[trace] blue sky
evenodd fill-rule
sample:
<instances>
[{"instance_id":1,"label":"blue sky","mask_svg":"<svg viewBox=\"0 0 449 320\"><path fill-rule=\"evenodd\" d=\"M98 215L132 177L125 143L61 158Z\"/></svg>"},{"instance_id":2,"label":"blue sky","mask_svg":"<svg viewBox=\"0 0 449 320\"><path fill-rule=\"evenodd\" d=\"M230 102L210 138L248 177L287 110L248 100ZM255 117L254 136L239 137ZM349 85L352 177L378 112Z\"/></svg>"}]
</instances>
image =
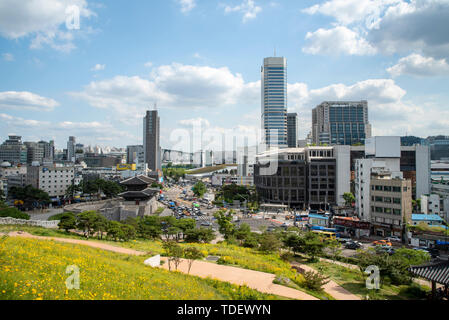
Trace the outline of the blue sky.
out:
<instances>
[{"instance_id":1,"label":"blue sky","mask_svg":"<svg viewBox=\"0 0 449 320\"><path fill-rule=\"evenodd\" d=\"M220 149L221 136L254 136L260 126L260 68L264 57L272 56L275 47L278 55L286 57L288 62L288 110L299 113L301 138L310 131L311 109L324 100L368 100L370 121L375 135L419 135L448 134L449 116L448 102L449 55L449 0L330 0L326 1L268 0L145 0L96 2L88 0L0 0L0 141L12 133L23 135L24 141L55 140L58 148L64 148L69 135L74 135L81 144L123 147L142 142L142 118L146 110L157 103L161 118L161 146L187 150L190 145L188 137L193 125L202 127L205 148ZM80 29L66 28L69 6L76 6L80 12Z\"/></svg>"}]
</instances>

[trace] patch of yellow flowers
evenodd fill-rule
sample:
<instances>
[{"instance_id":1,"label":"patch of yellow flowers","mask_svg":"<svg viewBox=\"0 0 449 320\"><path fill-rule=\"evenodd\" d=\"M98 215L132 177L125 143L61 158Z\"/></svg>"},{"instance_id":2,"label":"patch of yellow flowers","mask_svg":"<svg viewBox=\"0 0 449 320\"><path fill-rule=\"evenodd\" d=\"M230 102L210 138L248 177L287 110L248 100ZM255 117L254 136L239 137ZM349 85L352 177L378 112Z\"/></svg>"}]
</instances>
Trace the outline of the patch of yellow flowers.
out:
<instances>
[{"instance_id":1,"label":"patch of yellow flowers","mask_svg":"<svg viewBox=\"0 0 449 320\"><path fill-rule=\"evenodd\" d=\"M9 238L0 243L0 299L51 300L160 300L178 300L197 299L201 300L226 299L270 299L275 297L263 294L243 286L241 287L210 279L203 279L179 273L171 273L161 268L153 268L143 265L144 257L129 256L79 245L75 245L51 241L19 238ZM66 288L66 280L72 273L66 274L66 267L76 265L79 269L80 286L79 290Z\"/></svg>"}]
</instances>

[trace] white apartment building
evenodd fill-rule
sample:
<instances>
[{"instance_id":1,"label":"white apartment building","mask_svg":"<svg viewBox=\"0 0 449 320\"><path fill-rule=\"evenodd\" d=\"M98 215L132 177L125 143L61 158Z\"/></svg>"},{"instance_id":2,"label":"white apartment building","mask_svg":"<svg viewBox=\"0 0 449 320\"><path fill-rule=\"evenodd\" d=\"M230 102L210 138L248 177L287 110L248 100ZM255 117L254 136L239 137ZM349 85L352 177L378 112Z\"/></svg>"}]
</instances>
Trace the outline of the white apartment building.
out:
<instances>
[{"instance_id":1,"label":"white apartment building","mask_svg":"<svg viewBox=\"0 0 449 320\"><path fill-rule=\"evenodd\" d=\"M432 215L440 215L440 209L441 211L440 204L440 196L436 194L430 194L426 195L422 195L421 198L421 211L423 214Z\"/></svg>"},{"instance_id":2,"label":"white apartment building","mask_svg":"<svg viewBox=\"0 0 449 320\"><path fill-rule=\"evenodd\" d=\"M354 179L355 193L354 195L356 200L355 205L355 211L361 220L366 221L371 221L370 199L371 177L373 173L384 172L391 173L392 177L402 178L402 174L400 170L400 160L401 154L400 137L374 137L366 140L365 149L365 153L366 159L357 159L355 163L355 175Z\"/></svg>"},{"instance_id":3,"label":"white apartment building","mask_svg":"<svg viewBox=\"0 0 449 320\"><path fill-rule=\"evenodd\" d=\"M40 189L48 193L50 197L60 197L66 195L66 192L69 186L71 186L74 181L74 167L56 167L34 166L29 166L27 170L27 184L31 185L36 188Z\"/></svg>"}]
</instances>

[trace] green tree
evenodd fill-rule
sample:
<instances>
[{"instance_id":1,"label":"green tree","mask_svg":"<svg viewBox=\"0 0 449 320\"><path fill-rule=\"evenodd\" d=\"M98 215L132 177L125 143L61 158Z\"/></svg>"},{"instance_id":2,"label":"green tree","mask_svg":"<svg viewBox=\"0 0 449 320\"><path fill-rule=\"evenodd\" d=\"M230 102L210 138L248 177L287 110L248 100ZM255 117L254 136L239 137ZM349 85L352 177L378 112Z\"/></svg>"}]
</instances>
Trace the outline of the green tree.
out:
<instances>
[{"instance_id":1,"label":"green tree","mask_svg":"<svg viewBox=\"0 0 449 320\"><path fill-rule=\"evenodd\" d=\"M231 236L233 236L235 230L235 226L233 223L232 224L234 211L230 210L228 213L224 210L218 210L214 215L214 216L217 220L217 224L219 225L219 231L224 237L227 241Z\"/></svg>"},{"instance_id":2,"label":"green tree","mask_svg":"<svg viewBox=\"0 0 449 320\"><path fill-rule=\"evenodd\" d=\"M125 241L128 241L135 238L136 236L136 230L133 226L126 224L121 224L121 233L122 237L121 239Z\"/></svg>"},{"instance_id":3,"label":"green tree","mask_svg":"<svg viewBox=\"0 0 449 320\"><path fill-rule=\"evenodd\" d=\"M209 243L216 238L215 237L214 231L208 228L197 228L195 229L190 229L186 231L186 235L185 242L189 242L190 243L194 242L199 243Z\"/></svg>"},{"instance_id":4,"label":"green tree","mask_svg":"<svg viewBox=\"0 0 449 320\"><path fill-rule=\"evenodd\" d=\"M95 223L97 219L97 213L94 211L84 211L86 212L79 213L77 217L77 229L82 230L84 234L84 236L88 239L93 233L95 229Z\"/></svg>"},{"instance_id":5,"label":"green tree","mask_svg":"<svg viewBox=\"0 0 449 320\"><path fill-rule=\"evenodd\" d=\"M347 192L343 194L343 198L345 201L346 206L352 206L352 205L355 201L355 197L351 192Z\"/></svg>"},{"instance_id":6,"label":"green tree","mask_svg":"<svg viewBox=\"0 0 449 320\"><path fill-rule=\"evenodd\" d=\"M293 234L289 234L284 240L284 245L289 248L294 252L292 253L302 252L304 245L305 242L302 236L301 238L298 234L294 233Z\"/></svg>"},{"instance_id":7,"label":"green tree","mask_svg":"<svg viewBox=\"0 0 449 320\"><path fill-rule=\"evenodd\" d=\"M115 242L116 241L119 239L123 239L126 237L124 236L122 227L120 223L116 221L108 221L107 226L107 236L108 238L112 238Z\"/></svg>"},{"instance_id":8,"label":"green tree","mask_svg":"<svg viewBox=\"0 0 449 320\"><path fill-rule=\"evenodd\" d=\"M303 237L303 241L302 252L310 256L310 260L312 261L316 261L316 257L321 254L322 254L323 250L326 246L326 243L320 237L320 236L315 233L311 232L307 232Z\"/></svg>"},{"instance_id":9,"label":"green tree","mask_svg":"<svg viewBox=\"0 0 449 320\"><path fill-rule=\"evenodd\" d=\"M176 242L172 241L168 241L163 243L163 248L165 251L166 256L168 257L168 264L170 272L171 270L171 263L173 263L176 271L178 267L184 254L183 249L183 248L179 246Z\"/></svg>"},{"instance_id":10,"label":"green tree","mask_svg":"<svg viewBox=\"0 0 449 320\"><path fill-rule=\"evenodd\" d=\"M204 257L201 251L194 247L189 247L185 249L184 250L184 258L188 260L188 274L190 273L191 267L194 261L197 260L198 260Z\"/></svg>"},{"instance_id":11,"label":"green tree","mask_svg":"<svg viewBox=\"0 0 449 320\"><path fill-rule=\"evenodd\" d=\"M335 239L329 239L331 240L327 240L327 246L334 260L336 260L341 253L342 252L341 245L339 241Z\"/></svg>"},{"instance_id":12,"label":"green tree","mask_svg":"<svg viewBox=\"0 0 449 320\"><path fill-rule=\"evenodd\" d=\"M9 197L16 200L20 200L24 202L24 208L30 208L41 207L49 203L50 199L49 195L45 191L35 188L30 185L23 187L12 187L9 191Z\"/></svg>"},{"instance_id":13,"label":"green tree","mask_svg":"<svg viewBox=\"0 0 449 320\"><path fill-rule=\"evenodd\" d=\"M77 225L77 223L76 219L75 214L67 212L69 213L65 213L61 216L60 221L58 224L59 229L64 229L67 233L72 229L76 229Z\"/></svg>"},{"instance_id":14,"label":"green tree","mask_svg":"<svg viewBox=\"0 0 449 320\"><path fill-rule=\"evenodd\" d=\"M244 242L251 234L250 226L248 224L244 223L239 226L240 227L235 229L234 234L235 237L240 243L241 246Z\"/></svg>"},{"instance_id":15,"label":"green tree","mask_svg":"<svg viewBox=\"0 0 449 320\"><path fill-rule=\"evenodd\" d=\"M262 234L259 240L259 244L260 244L259 250L266 253L270 253L278 251L281 248L282 244L281 240L278 238L276 234L269 232L267 232Z\"/></svg>"},{"instance_id":16,"label":"green tree","mask_svg":"<svg viewBox=\"0 0 449 320\"><path fill-rule=\"evenodd\" d=\"M192 189L193 193L198 197L202 197L206 192L207 190L205 185L202 181L198 181L194 186Z\"/></svg>"},{"instance_id":17,"label":"green tree","mask_svg":"<svg viewBox=\"0 0 449 320\"><path fill-rule=\"evenodd\" d=\"M176 221L176 227L180 229L182 232L182 238L184 239L188 232L191 230L195 229L196 225L196 221L193 219L180 219Z\"/></svg>"},{"instance_id":18,"label":"green tree","mask_svg":"<svg viewBox=\"0 0 449 320\"><path fill-rule=\"evenodd\" d=\"M137 232L140 237L146 239L160 239L162 232L161 218L156 216L144 216L146 217L138 218L137 221Z\"/></svg>"},{"instance_id":19,"label":"green tree","mask_svg":"<svg viewBox=\"0 0 449 320\"><path fill-rule=\"evenodd\" d=\"M100 214L96 214L95 216L93 228L93 231L98 233L99 238L102 239L103 239L103 235L106 231L107 233L107 227L108 221L104 216Z\"/></svg>"}]
</instances>

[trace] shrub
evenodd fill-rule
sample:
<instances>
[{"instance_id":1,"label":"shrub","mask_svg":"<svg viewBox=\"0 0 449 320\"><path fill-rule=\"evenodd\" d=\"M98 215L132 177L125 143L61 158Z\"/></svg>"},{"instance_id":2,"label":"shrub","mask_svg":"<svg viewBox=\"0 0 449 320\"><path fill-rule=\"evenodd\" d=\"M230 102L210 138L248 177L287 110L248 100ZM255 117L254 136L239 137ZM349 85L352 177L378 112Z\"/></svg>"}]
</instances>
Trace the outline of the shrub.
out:
<instances>
[{"instance_id":1,"label":"shrub","mask_svg":"<svg viewBox=\"0 0 449 320\"><path fill-rule=\"evenodd\" d=\"M75 229L77 224L75 216L71 213L65 213L61 215L61 217L57 220L61 220L60 221L58 225L59 229L63 229L67 232L71 229Z\"/></svg>"},{"instance_id":2,"label":"shrub","mask_svg":"<svg viewBox=\"0 0 449 320\"><path fill-rule=\"evenodd\" d=\"M283 261L290 262L294 260L294 255L292 253L288 252L285 252L281 254L280 257Z\"/></svg>"},{"instance_id":3,"label":"shrub","mask_svg":"<svg viewBox=\"0 0 449 320\"><path fill-rule=\"evenodd\" d=\"M51 221L61 220L61 218L69 214L69 215L76 216L71 212L64 212L62 213L56 214L52 216L51 216L46 220Z\"/></svg>"},{"instance_id":4,"label":"shrub","mask_svg":"<svg viewBox=\"0 0 449 320\"><path fill-rule=\"evenodd\" d=\"M9 217L17 219L22 219L29 220L30 218L31 217L27 214L15 208L14 208L6 207L8 208L0 209L0 217Z\"/></svg>"},{"instance_id":5,"label":"shrub","mask_svg":"<svg viewBox=\"0 0 449 320\"><path fill-rule=\"evenodd\" d=\"M408 296L413 299L425 299L430 291L423 289L423 287L415 283L412 283L411 285L401 289L400 293Z\"/></svg>"},{"instance_id":6,"label":"shrub","mask_svg":"<svg viewBox=\"0 0 449 320\"><path fill-rule=\"evenodd\" d=\"M303 286L311 290L318 291L322 291L323 289L322 287L329 282L328 277L325 276L313 271L306 271L303 275L304 279L303 283L302 281Z\"/></svg>"}]
</instances>

